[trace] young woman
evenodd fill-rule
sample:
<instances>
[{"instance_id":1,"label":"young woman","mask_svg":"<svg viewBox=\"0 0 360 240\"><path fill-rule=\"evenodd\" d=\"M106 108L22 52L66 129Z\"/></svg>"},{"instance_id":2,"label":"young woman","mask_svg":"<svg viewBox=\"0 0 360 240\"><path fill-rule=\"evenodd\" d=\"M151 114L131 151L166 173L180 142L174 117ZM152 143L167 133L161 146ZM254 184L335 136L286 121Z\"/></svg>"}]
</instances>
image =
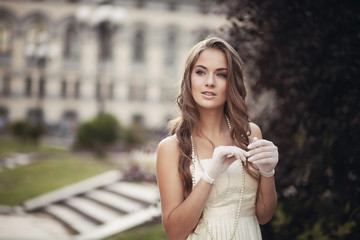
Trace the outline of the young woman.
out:
<instances>
[{"instance_id":1,"label":"young woman","mask_svg":"<svg viewBox=\"0 0 360 240\"><path fill-rule=\"evenodd\" d=\"M223 39L215 37L211 37L195 45L189 54L181 84L181 90L177 101L181 116L173 121L171 125L170 136L161 141L158 148L156 169L161 201L162 213L162 222L167 236L169 240L198 239L217 239L221 240L234 239L262 239L259 224L265 224L272 218L277 204L277 198L274 179L274 169L278 161L278 153L277 148L272 142L261 139L262 135L258 126L249 121L245 100L246 92L242 75L241 59L234 49Z\"/></svg>"}]
</instances>

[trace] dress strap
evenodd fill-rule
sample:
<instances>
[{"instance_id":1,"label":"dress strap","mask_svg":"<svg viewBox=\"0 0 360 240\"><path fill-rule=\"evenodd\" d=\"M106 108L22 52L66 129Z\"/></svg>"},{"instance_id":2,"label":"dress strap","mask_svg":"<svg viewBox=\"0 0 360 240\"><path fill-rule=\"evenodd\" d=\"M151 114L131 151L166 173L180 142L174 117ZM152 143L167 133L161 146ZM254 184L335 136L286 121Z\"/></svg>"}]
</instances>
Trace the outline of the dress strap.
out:
<instances>
[{"instance_id":1,"label":"dress strap","mask_svg":"<svg viewBox=\"0 0 360 240\"><path fill-rule=\"evenodd\" d=\"M179 141L176 134L173 134L171 137L174 138L179 144Z\"/></svg>"}]
</instances>

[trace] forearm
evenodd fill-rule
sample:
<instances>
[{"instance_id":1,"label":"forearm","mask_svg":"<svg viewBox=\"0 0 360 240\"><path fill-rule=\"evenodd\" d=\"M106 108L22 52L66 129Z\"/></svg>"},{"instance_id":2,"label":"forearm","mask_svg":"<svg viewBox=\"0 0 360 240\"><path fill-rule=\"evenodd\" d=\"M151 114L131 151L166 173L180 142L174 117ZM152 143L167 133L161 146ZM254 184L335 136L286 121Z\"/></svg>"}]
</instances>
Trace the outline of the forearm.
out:
<instances>
[{"instance_id":1,"label":"forearm","mask_svg":"<svg viewBox=\"0 0 360 240\"><path fill-rule=\"evenodd\" d=\"M265 177L261 176L258 193L257 197L256 208L256 213L258 220L260 224L265 224L270 221L275 211L277 203L277 197L275 184L274 177Z\"/></svg>"},{"instance_id":2,"label":"forearm","mask_svg":"<svg viewBox=\"0 0 360 240\"><path fill-rule=\"evenodd\" d=\"M211 185L203 180L200 180L189 196L177 207L168 215L166 219L163 219L163 223L165 230L167 236L169 240L182 240L186 238L196 226L198 222L205 205L207 199L211 190L212 185Z\"/></svg>"}]
</instances>

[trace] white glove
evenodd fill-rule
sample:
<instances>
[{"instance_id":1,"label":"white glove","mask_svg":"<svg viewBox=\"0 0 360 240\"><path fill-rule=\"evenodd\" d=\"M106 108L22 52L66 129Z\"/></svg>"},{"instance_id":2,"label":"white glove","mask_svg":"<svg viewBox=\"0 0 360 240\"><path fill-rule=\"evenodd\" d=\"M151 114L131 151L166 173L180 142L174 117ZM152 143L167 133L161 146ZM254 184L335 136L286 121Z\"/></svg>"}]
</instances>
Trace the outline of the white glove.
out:
<instances>
[{"instance_id":1,"label":"white glove","mask_svg":"<svg viewBox=\"0 0 360 240\"><path fill-rule=\"evenodd\" d=\"M209 163L202 177L203 179L211 184L213 184L218 176L220 176L228 167L231 164L236 160L241 159L239 160L245 161L248 154L246 151L238 147L234 146L219 146L214 149L213 155L211 159L210 158Z\"/></svg>"},{"instance_id":2,"label":"white glove","mask_svg":"<svg viewBox=\"0 0 360 240\"><path fill-rule=\"evenodd\" d=\"M278 162L278 148L270 141L262 139L258 140L255 136L252 143L248 145L249 152L250 156L248 159L249 162L251 162L258 167L261 175L265 177L270 177L274 175L275 171L274 169Z\"/></svg>"}]
</instances>

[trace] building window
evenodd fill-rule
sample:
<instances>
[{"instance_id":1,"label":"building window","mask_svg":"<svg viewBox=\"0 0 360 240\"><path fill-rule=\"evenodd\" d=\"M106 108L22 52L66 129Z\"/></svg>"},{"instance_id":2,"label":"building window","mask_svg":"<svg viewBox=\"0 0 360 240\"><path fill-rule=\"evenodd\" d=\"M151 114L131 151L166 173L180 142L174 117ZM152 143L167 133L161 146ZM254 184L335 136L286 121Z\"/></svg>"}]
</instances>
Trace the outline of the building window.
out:
<instances>
[{"instance_id":1,"label":"building window","mask_svg":"<svg viewBox=\"0 0 360 240\"><path fill-rule=\"evenodd\" d=\"M12 42L11 43L12 34L12 30L11 25L9 19L10 18L6 16L9 14L5 12L0 10L0 65L7 66L9 66L11 62L11 50L12 50L11 46Z\"/></svg>"},{"instance_id":2,"label":"building window","mask_svg":"<svg viewBox=\"0 0 360 240\"><path fill-rule=\"evenodd\" d=\"M68 25L68 26L65 33L65 39L64 44L65 42L64 51L64 58L67 59L78 59L79 55L79 41L77 32L74 24L72 23Z\"/></svg>"},{"instance_id":3,"label":"building window","mask_svg":"<svg viewBox=\"0 0 360 240\"><path fill-rule=\"evenodd\" d=\"M11 48L11 44L10 40L11 36L11 33L7 19L0 15L0 55L6 56L9 55Z\"/></svg>"},{"instance_id":4,"label":"building window","mask_svg":"<svg viewBox=\"0 0 360 240\"><path fill-rule=\"evenodd\" d=\"M5 129L6 131L6 127L8 124L9 118L8 120L9 113L8 109L6 107L0 106L0 133L4 131Z\"/></svg>"},{"instance_id":5,"label":"building window","mask_svg":"<svg viewBox=\"0 0 360 240\"><path fill-rule=\"evenodd\" d=\"M41 98L43 98L45 95L46 88L44 76L41 76L39 80L38 96Z\"/></svg>"},{"instance_id":6,"label":"building window","mask_svg":"<svg viewBox=\"0 0 360 240\"><path fill-rule=\"evenodd\" d=\"M74 97L75 99L79 99L80 97L80 81L76 81L75 83L74 90Z\"/></svg>"},{"instance_id":7,"label":"building window","mask_svg":"<svg viewBox=\"0 0 360 240\"><path fill-rule=\"evenodd\" d=\"M175 1L171 1L167 4L170 4L168 6L170 11L176 11L178 6L177 7L177 3Z\"/></svg>"},{"instance_id":8,"label":"building window","mask_svg":"<svg viewBox=\"0 0 360 240\"><path fill-rule=\"evenodd\" d=\"M32 93L32 80L30 76L28 76L25 81L25 96L27 97L31 97Z\"/></svg>"},{"instance_id":9,"label":"building window","mask_svg":"<svg viewBox=\"0 0 360 240\"><path fill-rule=\"evenodd\" d=\"M62 98L66 98L67 94L67 84L66 80L63 80L61 83L61 96Z\"/></svg>"},{"instance_id":10,"label":"building window","mask_svg":"<svg viewBox=\"0 0 360 240\"><path fill-rule=\"evenodd\" d=\"M111 100L115 99L114 98L114 83L110 83L108 86L108 98Z\"/></svg>"},{"instance_id":11,"label":"building window","mask_svg":"<svg viewBox=\"0 0 360 240\"><path fill-rule=\"evenodd\" d=\"M6 73L3 77L3 90L2 92L4 96L10 96L11 91L10 78Z\"/></svg>"},{"instance_id":12,"label":"building window","mask_svg":"<svg viewBox=\"0 0 360 240\"><path fill-rule=\"evenodd\" d=\"M110 22L107 21L101 22L98 27L98 33L99 53L99 59L102 60L111 60L112 56L112 31Z\"/></svg>"},{"instance_id":13,"label":"building window","mask_svg":"<svg viewBox=\"0 0 360 240\"><path fill-rule=\"evenodd\" d=\"M48 53L48 33L46 29L45 28L45 23L42 19L38 19L32 23L29 28L26 34L25 50L26 52L27 60L27 64L30 66L36 66L41 68L45 67L46 61L46 57Z\"/></svg>"},{"instance_id":14,"label":"building window","mask_svg":"<svg viewBox=\"0 0 360 240\"><path fill-rule=\"evenodd\" d=\"M172 66L175 64L176 54L176 35L174 31L170 31L168 34L166 42L166 46L165 61L166 66Z\"/></svg>"},{"instance_id":15,"label":"building window","mask_svg":"<svg viewBox=\"0 0 360 240\"><path fill-rule=\"evenodd\" d=\"M68 138L69 137L73 137L76 131L75 130L77 126L77 119L78 117L76 112L71 110L66 110L68 111L65 111L61 120L59 124L59 135L62 137Z\"/></svg>"},{"instance_id":16,"label":"building window","mask_svg":"<svg viewBox=\"0 0 360 240\"><path fill-rule=\"evenodd\" d=\"M136 7L139 8L144 8L145 4L145 0L136 0Z\"/></svg>"},{"instance_id":17,"label":"building window","mask_svg":"<svg viewBox=\"0 0 360 240\"><path fill-rule=\"evenodd\" d=\"M140 62L140 63L144 62L145 58L145 46L144 31L142 30L137 30L135 34L134 43L134 47L133 51L134 59L135 62Z\"/></svg>"},{"instance_id":18,"label":"building window","mask_svg":"<svg viewBox=\"0 0 360 240\"><path fill-rule=\"evenodd\" d=\"M96 99L100 100L102 96L101 95L101 84L102 83L98 82L96 84L96 94L95 92L96 96Z\"/></svg>"},{"instance_id":19,"label":"building window","mask_svg":"<svg viewBox=\"0 0 360 240\"><path fill-rule=\"evenodd\" d=\"M134 114L132 117L132 124L133 124L139 127L143 127L144 125L145 120L143 115L141 114Z\"/></svg>"},{"instance_id":20,"label":"building window","mask_svg":"<svg viewBox=\"0 0 360 240\"><path fill-rule=\"evenodd\" d=\"M27 113L27 120L32 123L42 123L44 119L44 114L42 110L43 109L37 108L31 108L33 109L29 109Z\"/></svg>"}]
</instances>

